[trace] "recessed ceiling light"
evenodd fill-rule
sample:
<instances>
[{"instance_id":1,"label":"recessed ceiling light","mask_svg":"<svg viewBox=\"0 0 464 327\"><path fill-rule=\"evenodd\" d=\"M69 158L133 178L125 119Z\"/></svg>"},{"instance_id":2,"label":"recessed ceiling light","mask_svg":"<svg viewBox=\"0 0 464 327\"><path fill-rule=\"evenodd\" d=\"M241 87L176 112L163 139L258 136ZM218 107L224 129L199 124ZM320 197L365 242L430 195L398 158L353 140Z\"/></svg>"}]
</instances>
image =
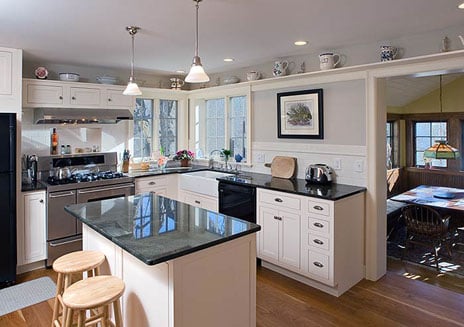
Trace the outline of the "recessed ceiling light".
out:
<instances>
[{"instance_id":1,"label":"recessed ceiling light","mask_svg":"<svg viewBox=\"0 0 464 327\"><path fill-rule=\"evenodd\" d=\"M232 62L235 60L232 58L226 58L222 60L225 62Z\"/></svg>"},{"instance_id":2,"label":"recessed ceiling light","mask_svg":"<svg viewBox=\"0 0 464 327\"><path fill-rule=\"evenodd\" d=\"M464 9L464 2L459 5L458 6L459 9Z\"/></svg>"},{"instance_id":3,"label":"recessed ceiling light","mask_svg":"<svg viewBox=\"0 0 464 327\"><path fill-rule=\"evenodd\" d=\"M309 43L306 41L296 41L295 40L294 45L299 46L307 45Z\"/></svg>"}]
</instances>

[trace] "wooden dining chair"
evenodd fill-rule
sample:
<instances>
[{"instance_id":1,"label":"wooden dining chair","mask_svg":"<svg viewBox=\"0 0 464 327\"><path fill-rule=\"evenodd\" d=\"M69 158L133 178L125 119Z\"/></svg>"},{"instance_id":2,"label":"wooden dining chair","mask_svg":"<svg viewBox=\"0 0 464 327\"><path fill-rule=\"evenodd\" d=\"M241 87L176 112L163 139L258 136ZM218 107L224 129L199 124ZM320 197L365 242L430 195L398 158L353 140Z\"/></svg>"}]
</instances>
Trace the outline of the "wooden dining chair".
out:
<instances>
[{"instance_id":1,"label":"wooden dining chair","mask_svg":"<svg viewBox=\"0 0 464 327\"><path fill-rule=\"evenodd\" d=\"M442 246L445 246L450 257L452 256L450 242L451 244L451 234L449 231L449 224L450 216L443 217L438 211L428 206L414 204L406 206L402 210L404 219L407 230L406 242L403 253L403 258L408 249L409 245L412 243L424 246L432 246L437 269L439 272L439 258L438 253Z\"/></svg>"}]
</instances>

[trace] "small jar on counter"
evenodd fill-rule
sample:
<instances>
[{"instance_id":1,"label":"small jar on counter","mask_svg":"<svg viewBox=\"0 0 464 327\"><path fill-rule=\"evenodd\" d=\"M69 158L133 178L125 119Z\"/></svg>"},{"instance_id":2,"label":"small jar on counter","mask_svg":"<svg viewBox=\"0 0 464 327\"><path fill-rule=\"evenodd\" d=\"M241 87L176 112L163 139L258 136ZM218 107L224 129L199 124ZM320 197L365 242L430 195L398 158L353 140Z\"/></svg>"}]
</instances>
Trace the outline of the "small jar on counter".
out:
<instances>
[{"instance_id":1,"label":"small jar on counter","mask_svg":"<svg viewBox=\"0 0 464 327\"><path fill-rule=\"evenodd\" d=\"M61 152L59 152L63 155L67 153L66 152L65 145L61 145Z\"/></svg>"},{"instance_id":2,"label":"small jar on counter","mask_svg":"<svg viewBox=\"0 0 464 327\"><path fill-rule=\"evenodd\" d=\"M72 150L70 145L68 144L66 147L66 154L72 154Z\"/></svg>"}]
</instances>

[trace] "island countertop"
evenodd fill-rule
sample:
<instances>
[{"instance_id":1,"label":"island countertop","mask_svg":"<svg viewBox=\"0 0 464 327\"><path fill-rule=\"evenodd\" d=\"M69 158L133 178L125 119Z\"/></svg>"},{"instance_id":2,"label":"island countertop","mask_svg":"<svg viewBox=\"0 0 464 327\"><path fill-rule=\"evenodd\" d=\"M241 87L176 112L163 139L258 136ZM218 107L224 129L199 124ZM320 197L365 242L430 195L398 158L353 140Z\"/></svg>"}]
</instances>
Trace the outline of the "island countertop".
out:
<instances>
[{"instance_id":1,"label":"island countertop","mask_svg":"<svg viewBox=\"0 0 464 327\"><path fill-rule=\"evenodd\" d=\"M66 206L65 210L91 228L136 257L149 266L163 262L250 234L260 230L260 226L226 215L196 207L151 193L144 193L137 195L106 200Z\"/></svg>"}]
</instances>

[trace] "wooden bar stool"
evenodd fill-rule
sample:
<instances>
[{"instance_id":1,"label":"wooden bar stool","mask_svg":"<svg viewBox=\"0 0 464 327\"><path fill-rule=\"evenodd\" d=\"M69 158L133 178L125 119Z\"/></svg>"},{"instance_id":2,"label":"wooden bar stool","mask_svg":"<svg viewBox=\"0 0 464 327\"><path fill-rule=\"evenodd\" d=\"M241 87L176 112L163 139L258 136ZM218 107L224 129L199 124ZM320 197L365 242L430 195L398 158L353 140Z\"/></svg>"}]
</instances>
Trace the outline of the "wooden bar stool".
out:
<instances>
[{"instance_id":1,"label":"wooden bar stool","mask_svg":"<svg viewBox=\"0 0 464 327\"><path fill-rule=\"evenodd\" d=\"M124 292L125 286L124 282L120 278L113 276L96 276L81 280L73 284L65 290L63 294L64 313L64 319L66 322L66 327L72 327L74 313L77 313L78 321L76 326L82 327L100 322L102 327L112 326L121 327L123 326L121 311L119 300ZM109 309L112 304L115 321L114 325L110 319L110 314ZM89 317L86 316L87 310L91 311Z\"/></svg>"},{"instance_id":2,"label":"wooden bar stool","mask_svg":"<svg viewBox=\"0 0 464 327\"><path fill-rule=\"evenodd\" d=\"M65 289L67 289L72 283L73 279L73 275L79 274L81 276L74 276L74 278L78 277L79 279L83 279L83 273L86 272L88 277L97 276L101 273L99 269L101 265L105 260L105 256L102 252L96 251L89 251L77 251L62 256L53 262L53 270L58 273L56 293L52 319L52 327L59 326L64 326L64 320L60 323L59 318L63 316L63 306L62 295Z\"/></svg>"}]
</instances>

